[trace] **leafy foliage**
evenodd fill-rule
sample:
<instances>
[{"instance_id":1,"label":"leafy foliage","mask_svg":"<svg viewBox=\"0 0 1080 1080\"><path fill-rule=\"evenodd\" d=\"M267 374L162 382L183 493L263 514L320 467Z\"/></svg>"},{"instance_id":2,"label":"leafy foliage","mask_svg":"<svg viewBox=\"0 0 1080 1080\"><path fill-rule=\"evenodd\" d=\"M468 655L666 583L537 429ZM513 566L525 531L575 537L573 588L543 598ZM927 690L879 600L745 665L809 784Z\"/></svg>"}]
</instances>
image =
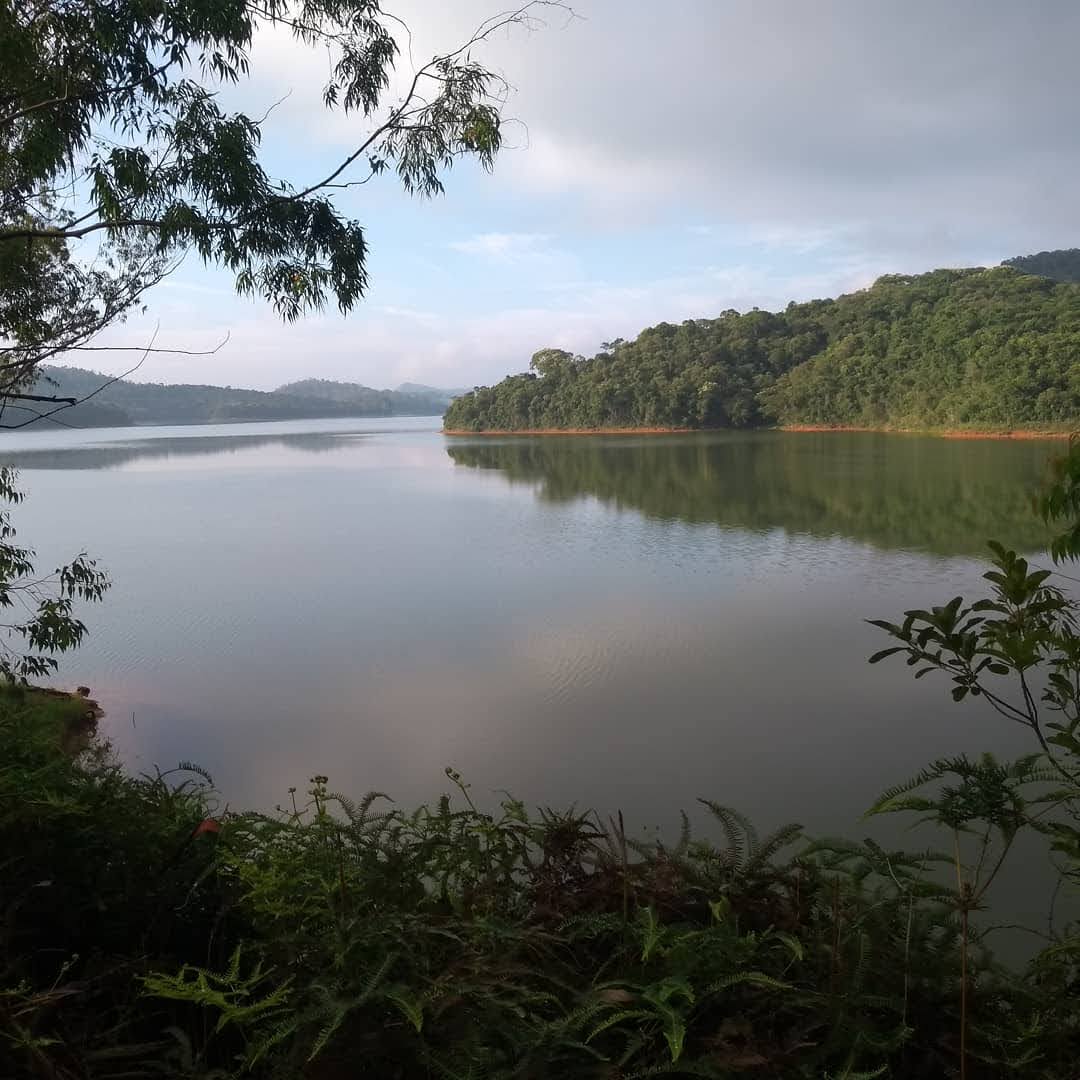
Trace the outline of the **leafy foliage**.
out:
<instances>
[{"instance_id":1,"label":"leafy foliage","mask_svg":"<svg viewBox=\"0 0 1080 1080\"><path fill-rule=\"evenodd\" d=\"M1004 260L1002 265L1011 267L1024 273L1048 278L1061 282L1080 282L1080 249L1073 248L1041 252L1026 256L1020 256Z\"/></svg>"},{"instance_id":2,"label":"leafy foliage","mask_svg":"<svg viewBox=\"0 0 1080 1080\"><path fill-rule=\"evenodd\" d=\"M356 1069L387 1077L543 1077L947 1075L955 1065L957 930L946 892L925 871L932 857L888 852L871 843L819 842L792 855L801 833L796 825L761 838L736 811L706 800L716 839L696 838L687 821L675 845L634 841L621 822L575 811L530 813L509 797L492 813L477 805L462 778L447 770L453 795L408 812L375 793L356 802L331 791L324 776L274 814L220 812L202 777L129 777L99 749L76 761L58 752L56 728L9 701L0 712L1 736L16 752L0 776L0 834L7 860L0 888L9 918L0 946L0 1071L58 1076L338 1076ZM1006 975L980 953L972 1045L999 1076L1034 1075L1008 1063L1018 1024L1055 1015L1053 995ZM1066 1035L1039 1043L1041 1076L1068 1076L1070 1044Z\"/></svg>"},{"instance_id":3,"label":"leafy foliage","mask_svg":"<svg viewBox=\"0 0 1080 1080\"><path fill-rule=\"evenodd\" d=\"M633 342L612 342L591 360L550 349L535 354L531 371L456 399L446 413L446 428L466 431L590 428L744 428L771 424L924 428L1068 424L1080 416L1080 387L1072 361L1080 344L1080 289L1004 268L940 270L917 276L887 275L867 289L836 299L789 305L782 313L725 311L718 319L659 325L643 331Z\"/></svg>"},{"instance_id":4,"label":"leafy foliage","mask_svg":"<svg viewBox=\"0 0 1080 1080\"><path fill-rule=\"evenodd\" d=\"M902 622L873 621L898 643L871 656L871 663L902 655L917 677L942 673L950 679L952 698L959 703L970 696L987 702L999 715L1030 730L1036 752L1009 764L985 755L976 762L965 757L936 762L907 782L885 793L872 812L912 812L952 833L957 885L953 903L959 915L961 934L961 1070L966 1072L969 997L975 985L969 972L970 916L979 909L1018 835L1026 829L1047 838L1063 883L1075 887L1080 878L1080 604L1068 591L1066 578L1059 585L1052 570L1034 567L1013 551L991 541L992 566L984 575L989 594L970 603L958 596L941 605L906 612ZM1034 977L1042 986L1055 986L1067 1004L1059 1019L1060 1029L1072 1037L1080 1028L1080 1017L1074 1005L1080 946L1080 926L1054 926L1052 897L1048 945L1035 964ZM1080 446L1074 441L1056 468L1053 480L1035 502L1045 522L1067 526L1049 545L1055 561L1077 558L1078 513L1076 478L1080 473ZM1019 1054L1034 1065L1039 1059L1033 1032L1042 1030L1034 1017L1030 1035L1018 1034ZM963 857L964 842L975 851Z\"/></svg>"},{"instance_id":5,"label":"leafy foliage","mask_svg":"<svg viewBox=\"0 0 1080 1080\"><path fill-rule=\"evenodd\" d=\"M34 568L34 551L18 544L9 509L0 509L0 610L8 614L12 621L0 623L0 680L23 682L49 674L57 669L57 661L52 654L72 649L82 641L86 632L85 624L75 616L75 601L99 601L109 586L108 578L87 555L81 553L68 564L57 568L50 574L40 575ZM16 487L17 473L4 466L0 471L0 503L18 504L24 496Z\"/></svg>"},{"instance_id":6,"label":"leafy foliage","mask_svg":"<svg viewBox=\"0 0 1080 1080\"><path fill-rule=\"evenodd\" d=\"M554 5L541 0L483 23L471 39L417 67L403 96L387 97L404 27L373 0L168 0L152 3L106 0L15 0L0 7L0 389L10 393L25 385L41 362L85 343L124 314L189 251L230 271L240 294L262 296L288 321L333 301L348 312L367 291L367 243L361 223L343 216L332 200L336 191L391 173L407 192L428 196L442 192L444 172L464 156L490 169L500 148L505 83L473 58L473 47L500 28L530 23L532 11ZM223 110L218 90L248 77L251 45L258 31L288 32L298 44L327 51L331 69L323 91L324 107L354 115L360 135L344 159L322 176L279 178L268 172L261 154L262 119Z\"/></svg>"}]
</instances>

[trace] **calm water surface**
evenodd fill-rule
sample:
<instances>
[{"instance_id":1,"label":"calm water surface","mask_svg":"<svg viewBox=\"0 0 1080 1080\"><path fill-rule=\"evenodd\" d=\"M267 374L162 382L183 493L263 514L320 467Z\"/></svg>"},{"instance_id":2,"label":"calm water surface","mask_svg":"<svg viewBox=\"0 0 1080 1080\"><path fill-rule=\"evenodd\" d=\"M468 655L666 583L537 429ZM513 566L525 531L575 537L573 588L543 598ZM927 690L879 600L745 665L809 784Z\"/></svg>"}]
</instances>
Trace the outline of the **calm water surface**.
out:
<instances>
[{"instance_id":1,"label":"calm water surface","mask_svg":"<svg viewBox=\"0 0 1080 1080\"><path fill-rule=\"evenodd\" d=\"M90 685L107 710L106 729L127 759L145 768L191 759L208 767L233 803L271 806L316 772L354 793L376 788L409 802L444 790L443 766L455 765L482 794L506 787L529 801L622 807L632 821L665 825L700 794L735 805L766 824L797 819L816 831L848 830L876 793L938 755L972 749L1017 750L1019 735L977 706L955 706L934 678L913 684L902 665L869 668L864 658L885 643L862 620L945 598L977 584L985 537L1036 550L1043 537L1024 500L1055 447L1046 443L954 442L896 436L762 433L638 438L448 439L427 419L25 433L3 439L0 456L20 467L29 499L16 513L21 535L50 565L82 549L98 555L116 582L105 603L88 612L89 644L62 663L61 680Z\"/></svg>"}]
</instances>

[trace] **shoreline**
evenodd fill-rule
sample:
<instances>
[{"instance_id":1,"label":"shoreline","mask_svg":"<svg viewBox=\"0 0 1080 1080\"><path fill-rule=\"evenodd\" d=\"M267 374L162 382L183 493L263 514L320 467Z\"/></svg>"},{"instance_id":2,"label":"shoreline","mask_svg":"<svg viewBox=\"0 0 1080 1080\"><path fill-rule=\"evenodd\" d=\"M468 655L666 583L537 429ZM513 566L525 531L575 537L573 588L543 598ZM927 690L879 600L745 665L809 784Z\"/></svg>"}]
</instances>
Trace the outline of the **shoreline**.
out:
<instances>
[{"instance_id":1,"label":"shoreline","mask_svg":"<svg viewBox=\"0 0 1080 1080\"><path fill-rule=\"evenodd\" d=\"M720 428L654 427L622 428L615 427L591 428L488 429L477 431L462 429L441 429L441 435L453 437L526 437L618 435L626 436L688 434L706 432L727 432L736 430L757 431L779 431L791 433L866 433L900 435L918 435L953 440L1063 440L1071 438L1077 429L971 429L895 428L852 425L791 424L778 426L743 429Z\"/></svg>"},{"instance_id":2,"label":"shoreline","mask_svg":"<svg viewBox=\"0 0 1080 1080\"><path fill-rule=\"evenodd\" d=\"M899 428L844 425L793 424L780 426L771 430L799 433L866 433L908 435L919 435L954 440L975 440L982 439L1005 440L1052 440L1069 439L1075 432L1076 428L1062 429L971 429Z\"/></svg>"},{"instance_id":3,"label":"shoreline","mask_svg":"<svg viewBox=\"0 0 1080 1080\"><path fill-rule=\"evenodd\" d=\"M601 428L551 428L529 429L489 429L478 431L472 431L465 429L442 429L441 434L448 436L549 436L600 435L661 435L693 433L699 431L724 429L699 429L683 427L676 428L668 427L640 427L634 428L605 427Z\"/></svg>"}]
</instances>

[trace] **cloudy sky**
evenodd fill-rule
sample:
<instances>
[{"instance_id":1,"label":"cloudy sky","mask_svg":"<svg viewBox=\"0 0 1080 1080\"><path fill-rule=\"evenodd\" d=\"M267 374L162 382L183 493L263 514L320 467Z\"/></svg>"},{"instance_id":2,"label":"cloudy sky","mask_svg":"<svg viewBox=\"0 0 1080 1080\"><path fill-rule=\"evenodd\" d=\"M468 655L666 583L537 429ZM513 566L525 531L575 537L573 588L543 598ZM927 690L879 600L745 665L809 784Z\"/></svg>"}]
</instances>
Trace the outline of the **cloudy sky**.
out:
<instances>
[{"instance_id":1,"label":"cloudy sky","mask_svg":"<svg viewBox=\"0 0 1080 1080\"><path fill-rule=\"evenodd\" d=\"M236 298L229 277L191 260L150 295L150 311L113 334L114 342L142 343L158 324L158 346L204 349L229 332L229 343L213 357L151 357L138 378L269 387L307 375L390 387L406 379L453 387L485 383L526 367L532 351L550 345L588 353L608 338L632 336L645 325L844 292L868 284L880 273L996 263L1009 255L1080 244L1080 74L1080 5L1071 0L934 0L673 0L573 0L574 18L548 12L545 28L501 34L475 55L514 84L509 113L521 119L491 176L471 166L454 170L442 199L426 202L403 196L389 177L342 194L341 208L366 226L370 247L371 293L347 319L330 312L284 327L265 304ZM298 182L314 177L365 137L362 119L328 115L319 104L328 61L283 35L262 35L253 51L251 79L228 102L255 115L288 94L267 122L265 148L272 169ZM501 0L385 0L384 7L409 23L416 64L464 40Z\"/></svg>"}]
</instances>

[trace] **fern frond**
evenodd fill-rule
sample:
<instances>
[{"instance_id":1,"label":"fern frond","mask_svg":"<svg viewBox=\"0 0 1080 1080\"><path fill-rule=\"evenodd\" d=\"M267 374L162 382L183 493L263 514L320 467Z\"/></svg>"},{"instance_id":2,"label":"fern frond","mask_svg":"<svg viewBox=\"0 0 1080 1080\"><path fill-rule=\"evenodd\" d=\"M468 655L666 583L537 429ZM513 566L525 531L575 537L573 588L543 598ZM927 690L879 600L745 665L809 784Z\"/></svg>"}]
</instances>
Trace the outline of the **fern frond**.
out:
<instances>
[{"instance_id":1,"label":"fern frond","mask_svg":"<svg viewBox=\"0 0 1080 1080\"><path fill-rule=\"evenodd\" d=\"M801 824L795 823L789 823L778 828L768 835L758 844L751 857L748 864L748 869L758 868L769 862L779 851L801 839L803 835L803 828Z\"/></svg>"},{"instance_id":2,"label":"fern frond","mask_svg":"<svg viewBox=\"0 0 1080 1080\"><path fill-rule=\"evenodd\" d=\"M796 988L791 984L775 978L763 972L757 971L744 971L729 975L711 984L705 991L705 995L719 993L734 986L747 983L778 991L791 991Z\"/></svg>"},{"instance_id":3,"label":"fern frond","mask_svg":"<svg viewBox=\"0 0 1080 1080\"><path fill-rule=\"evenodd\" d=\"M699 802L703 804L719 822L727 840L727 852L729 860L735 868L741 869L747 857L757 849L757 833L749 819L734 809L710 800L699 798Z\"/></svg>"},{"instance_id":4,"label":"fern frond","mask_svg":"<svg viewBox=\"0 0 1080 1080\"><path fill-rule=\"evenodd\" d=\"M875 1080L887 1074L889 1066L883 1065L874 1070L856 1070L852 1068L846 1068L840 1073L835 1074L827 1073L824 1074L824 1080Z\"/></svg>"},{"instance_id":5,"label":"fern frond","mask_svg":"<svg viewBox=\"0 0 1080 1080\"><path fill-rule=\"evenodd\" d=\"M614 1026L626 1020L648 1020L654 1018L652 1013L647 1010L636 1009L634 1010L622 1010L611 1014L603 1021L592 1029L585 1039L586 1043L590 1042L600 1034Z\"/></svg>"},{"instance_id":6,"label":"fern frond","mask_svg":"<svg viewBox=\"0 0 1080 1080\"><path fill-rule=\"evenodd\" d=\"M199 776L210 787L214 787L214 782L210 773L203 767L191 761L183 760L178 763L177 768L178 771L190 773Z\"/></svg>"},{"instance_id":7,"label":"fern frond","mask_svg":"<svg viewBox=\"0 0 1080 1080\"><path fill-rule=\"evenodd\" d=\"M928 784L940 779L950 770L943 767L943 763L936 762L921 770L907 781L887 789L864 814L864 818L878 814L891 811L897 801Z\"/></svg>"}]
</instances>

